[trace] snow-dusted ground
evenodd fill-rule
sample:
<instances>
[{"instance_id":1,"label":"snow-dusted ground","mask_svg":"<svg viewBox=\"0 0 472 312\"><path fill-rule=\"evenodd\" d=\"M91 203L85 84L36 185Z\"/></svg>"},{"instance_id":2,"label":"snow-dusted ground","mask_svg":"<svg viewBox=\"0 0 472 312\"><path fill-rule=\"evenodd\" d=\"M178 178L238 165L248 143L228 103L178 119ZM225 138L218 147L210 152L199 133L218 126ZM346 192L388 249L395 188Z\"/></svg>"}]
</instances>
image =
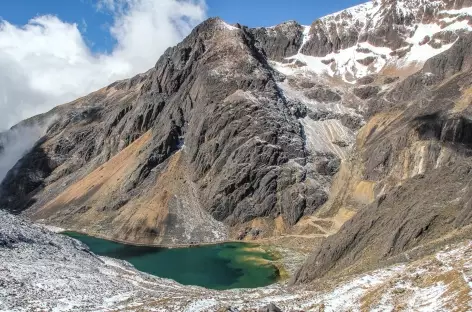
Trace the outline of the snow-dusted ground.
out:
<instances>
[{"instance_id":1,"label":"snow-dusted ground","mask_svg":"<svg viewBox=\"0 0 472 312\"><path fill-rule=\"evenodd\" d=\"M201 288L181 285L173 281L154 277L137 271L127 263L91 254L83 244L73 239L56 234L44 228L0 212L0 311L114 311L119 310L136 311L216 311L222 307L232 307L234 311L257 309L273 302L284 311L296 310L317 311L322 307L327 311L358 311L362 309L376 311L393 311L401 307L407 311L465 311L472 307L471 295L472 279L472 242L467 242L447 248L431 257L413 263L397 265L362 275L316 287L311 285L292 287L280 284L258 289L246 290L214 291Z\"/></svg>"}]
</instances>

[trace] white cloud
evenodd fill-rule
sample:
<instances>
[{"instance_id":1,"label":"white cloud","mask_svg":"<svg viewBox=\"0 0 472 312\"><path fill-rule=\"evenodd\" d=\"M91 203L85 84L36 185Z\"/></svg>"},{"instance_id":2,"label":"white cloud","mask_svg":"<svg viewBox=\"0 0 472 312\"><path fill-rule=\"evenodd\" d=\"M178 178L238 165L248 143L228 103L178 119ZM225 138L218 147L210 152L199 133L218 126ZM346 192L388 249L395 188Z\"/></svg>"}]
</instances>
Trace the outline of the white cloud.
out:
<instances>
[{"instance_id":1,"label":"white cloud","mask_svg":"<svg viewBox=\"0 0 472 312\"><path fill-rule=\"evenodd\" d=\"M112 52L107 54L94 54L86 44L78 25L64 22L54 16L41 16L33 18L27 25L21 26L12 25L7 21L0 21L0 112L0 130L5 129L25 118L47 111L57 105L68 102L102 87L116 80L127 78L151 68L166 48L176 44L195 26L205 18L206 5L202 0L101 0L98 6L103 10L108 10L114 16L114 22L110 29L110 34L118 41Z\"/></svg>"},{"instance_id":2,"label":"white cloud","mask_svg":"<svg viewBox=\"0 0 472 312\"><path fill-rule=\"evenodd\" d=\"M100 9L109 11L114 16L114 22L109 31L118 43L110 54L94 54L85 43L85 39L77 24L66 23L54 16L41 16L33 18L28 24L20 27L0 19L0 132L10 127L21 120L46 111L57 105L71 101L117 80L127 78L151 68L165 49L179 42L195 26L205 18L205 2L194 0L102 0L99 4ZM32 125L22 128L16 128L0 136L0 182L14 165L34 144L44 133L47 125ZM87 24L82 21L82 30L86 32Z\"/></svg>"}]
</instances>

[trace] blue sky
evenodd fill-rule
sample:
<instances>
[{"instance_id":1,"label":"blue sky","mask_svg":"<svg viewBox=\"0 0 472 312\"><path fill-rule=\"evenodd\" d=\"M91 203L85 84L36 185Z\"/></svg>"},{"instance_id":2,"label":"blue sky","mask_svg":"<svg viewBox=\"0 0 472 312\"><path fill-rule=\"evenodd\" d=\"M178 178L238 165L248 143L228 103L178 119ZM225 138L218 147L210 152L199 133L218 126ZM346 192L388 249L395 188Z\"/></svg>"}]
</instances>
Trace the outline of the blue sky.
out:
<instances>
[{"instance_id":1,"label":"blue sky","mask_svg":"<svg viewBox=\"0 0 472 312\"><path fill-rule=\"evenodd\" d=\"M289 20L296 20L303 24L309 24L318 17L341 10L345 8L365 2L367 0L336 0L332 1L320 0L206 0L208 9L207 16L219 16L230 23L240 23L251 27L262 26L271 26ZM90 48L96 52L106 52L112 49L114 42L109 33L107 28L113 21L111 14L103 10L99 11L96 6L96 0L2 0L0 4L0 17L13 24L20 25L26 24L28 20L35 16L49 14L55 15L65 22L76 23Z\"/></svg>"}]
</instances>

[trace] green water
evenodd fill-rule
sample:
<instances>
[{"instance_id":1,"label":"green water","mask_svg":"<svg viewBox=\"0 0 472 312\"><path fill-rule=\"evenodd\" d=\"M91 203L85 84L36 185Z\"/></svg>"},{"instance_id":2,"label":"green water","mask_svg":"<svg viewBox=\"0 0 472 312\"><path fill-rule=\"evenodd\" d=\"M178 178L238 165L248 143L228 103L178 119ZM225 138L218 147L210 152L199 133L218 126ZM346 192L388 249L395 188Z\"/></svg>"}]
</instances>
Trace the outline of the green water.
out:
<instances>
[{"instance_id":1,"label":"green water","mask_svg":"<svg viewBox=\"0 0 472 312\"><path fill-rule=\"evenodd\" d=\"M266 286L275 282L279 275L279 269L263 260L275 260L269 253L252 244L240 243L227 243L215 245L181 248L164 248L127 245L72 232L62 233L79 240L88 245L91 251L98 255L125 260L133 264L136 269L157 276L172 279L184 285L196 285L212 289L252 288Z\"/></svg>"}]
</instances>

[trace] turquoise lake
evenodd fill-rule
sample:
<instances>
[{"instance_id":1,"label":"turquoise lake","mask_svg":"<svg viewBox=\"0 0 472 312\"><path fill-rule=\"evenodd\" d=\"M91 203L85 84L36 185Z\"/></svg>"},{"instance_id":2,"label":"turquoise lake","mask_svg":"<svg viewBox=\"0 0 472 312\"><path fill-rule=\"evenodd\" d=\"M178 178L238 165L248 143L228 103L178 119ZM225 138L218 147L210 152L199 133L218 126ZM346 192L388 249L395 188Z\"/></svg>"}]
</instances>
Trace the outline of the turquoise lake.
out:
<instances>
[{"instance_id":1,"label":"turquoise lake","mask_svg":"<svg viewBox=\"0 0 472 312\"><path fill-rule=\"evenodd\" d=\"M182 248L165 248L129 245L106 240L72 232L65 232L61 234L83 241L95 254L128 261L138 270L160 277L172 279L184 285L195 285L207 288L220 290L238 288L253 288L266 286L276 282L279 277L279 270L269 262L275 259L273 255L256 245L244 243L229 243Z\"/></svg>"}]
</instances>

